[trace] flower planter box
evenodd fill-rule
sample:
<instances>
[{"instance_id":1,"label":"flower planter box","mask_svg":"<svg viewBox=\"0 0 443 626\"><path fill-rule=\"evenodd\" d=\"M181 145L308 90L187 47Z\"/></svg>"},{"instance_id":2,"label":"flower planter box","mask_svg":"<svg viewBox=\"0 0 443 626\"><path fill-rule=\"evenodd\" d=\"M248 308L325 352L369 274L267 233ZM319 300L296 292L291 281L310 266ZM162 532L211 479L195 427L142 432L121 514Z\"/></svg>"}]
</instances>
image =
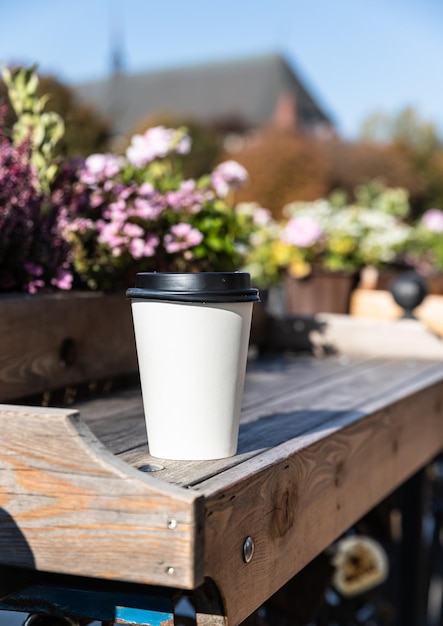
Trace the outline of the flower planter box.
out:
<instances>
[{"instance_id":1,"label":"flower planter box","mask_svg":"<svg viewBox=\"0 0 443 626\"><path fill-rule=\"evenodd\" d=\"M373 289L383 291L388 291L395 280L404 272L410 272L410 269L392 268L379 270L375 268L365 268L360 275L360 281L358 287L364 289ZM426 275L425 278L427 285L429 295L443 295L443 272L437 272Z\"/></svg>"},{"instance_id":2,"label":"flower planter box","mask_svg":"<svg viewBox=\"0 0 443 626\"><path fill-rule=\"evenodd\" d=\"M321 312L330 313L345 314L349 312L350 299L352 291L356 285L357 279L356 274L344 272L334 272L314 271L308 277L300 279L287 274L285 278L285 307L287 313L292 314L312 315Z\"/></svg>"},{"instance_id":3,"label":"flower planter box","mask_svg":"<svg viewBox=\"0 0 443 626\"><path fill-rule=\"evenodd\" d=\"M130 305L123 294L107 294L92 292L76 292L45 295L0 295L0 335L2 339L2 348L0 352L0 401L11 400L44 393L51 390L75 386L87 380L93 382L138 372Z\"/></svg>"},{"instance_id":4,"label":"flower planter box","mask_svg":"<svg viewBox=\"0 0 443 626\"><path fill-rule=\"evenodd\" d=\"M88 381L93 388L98 382L107 385L125 377L138 377L138 365L135 344L131 308L124 294L106 294L99 292L71 292L44 295L4 294L0 295L0 335L2 339L2 347L0 353L0 402L10 401L37 396L44 401L45 395L55 390L70 390L74 393L76 387ZM251 343L258 346L263 340L265 321L261 303L255 303L251 333Z\"/></svg>"}]
</instances>

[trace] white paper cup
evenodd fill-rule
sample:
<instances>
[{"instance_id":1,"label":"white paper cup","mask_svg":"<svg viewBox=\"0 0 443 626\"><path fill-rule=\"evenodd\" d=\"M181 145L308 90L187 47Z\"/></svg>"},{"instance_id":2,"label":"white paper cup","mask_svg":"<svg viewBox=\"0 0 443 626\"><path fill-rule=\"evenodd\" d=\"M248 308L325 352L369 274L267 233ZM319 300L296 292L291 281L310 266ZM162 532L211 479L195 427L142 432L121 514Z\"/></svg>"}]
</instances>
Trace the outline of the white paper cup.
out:
<instances>
[{"instance_id":1,"label":"white paper cup","mask_svg":"<svg viewBox=\"0 0 443 626\"><path fill-rule=\"evenodd\" d=\"M223 458L234 455L237 450L239 422L248 350L253 302L259 300L258 291L250 287L250 274L237 272L229 273L207 273L153 273L137 274L136 288L128 290L127 296L131 301L149 448L150 454L159 458L183 460L199 460Z\"/></svg>"}]
</instances>

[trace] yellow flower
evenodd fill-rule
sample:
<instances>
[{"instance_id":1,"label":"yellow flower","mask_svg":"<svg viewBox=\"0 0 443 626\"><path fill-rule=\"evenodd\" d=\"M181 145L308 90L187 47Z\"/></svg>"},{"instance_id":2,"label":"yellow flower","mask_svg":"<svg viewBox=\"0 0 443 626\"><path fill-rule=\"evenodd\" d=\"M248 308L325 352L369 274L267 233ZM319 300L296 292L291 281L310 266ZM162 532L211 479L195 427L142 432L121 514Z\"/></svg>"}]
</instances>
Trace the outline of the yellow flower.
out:
<instances>
[{"instance_id":1,"label":"yellow flower","mask_svg":"<svg viewBox=\"0 0 443 626\"><path fill-rule=\"evenodd\" d=\"M292 247L289 245L281 241L275 241L272 245L272 249L271 253L276 265L281 266L286 266L290 262L291 258Z\"/></svg>"},{"instance_id":2,"label":"yellow flower","mask_svg":"<svg viewBox=\"0 0 443 626\"><path fill-rule=\"evenodd\" d=\"M307 276L311 273L312 269L311 265L302 259L301 258L292 260L288 268L289 274L297 278L303 278Z\"/></svg>"},{"instance_id":3,"label":"yellow flower","mask_svg":"<svg viewBox=\"0 0 443 626\"><path fill-rule=\"evenodd\" d=\"M355 240L351 237L347 236L339 238L331 239L329 243L329 247L331 252L337 255L343 256L347 256L351 254L356 249L356 245Z\"/></svg>"}]
</instances>

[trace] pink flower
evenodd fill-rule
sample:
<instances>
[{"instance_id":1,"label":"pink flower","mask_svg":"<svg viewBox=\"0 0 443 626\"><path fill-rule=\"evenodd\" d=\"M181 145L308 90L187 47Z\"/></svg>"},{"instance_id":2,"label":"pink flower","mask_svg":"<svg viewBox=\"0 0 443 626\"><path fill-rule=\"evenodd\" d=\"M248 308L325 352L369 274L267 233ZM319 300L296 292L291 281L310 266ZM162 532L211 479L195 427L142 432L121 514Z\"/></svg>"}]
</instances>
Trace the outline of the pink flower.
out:
<instances>
[{"instance_id":1,"label":"pink flower","mask_svg":"<svg viewBox=\"0 0 443 626\"><path fill-rule=\"evenodd\" d=\"M123 221L126 217L126 204L124 200L118 199L114 202L109 203L108 208L103 211L103 216L107 219L118 221Z\"/></svg>"},{"instance_id":2,"label":"pink flower","mask_svg":"<svg viewBox=\"0 0 443 626\"><path fill-rule=\"evenodd\" d=\"M73 277L72 273L65 269L62 268L57 271L56 277L51 280L51 284L62 290L68 290L72 289Z\"/></svg>"},{"instance_id":3,"label":"pink flower","mask_svg":"<svg viewBox=\"0 0 443 626\"><path fill-rule=\"evenodd\" d=\"M238 189L248 181L248 174L245 168L234 160L228 160L218 165L213 172L211 176L211 183L219 197L224 197L228 195L229 191Z\"/></svg>"},{"instance_id":4,"label":"pink flower","mask_svg":"<svg viewBox=\"0 0 443 626\"><path fill-rule=\"evenodd\" d=\"M202 190L198 189L194 180L186 180L181 182L179 189L175 191L171 191L166 194L166 201L169 207L176 211L185 211L192 214L198 213L200 211L205 200L204 193Z\"/></svg>"},{"instance_id":5,"label":"pink flower","mask_svg":"<svg viewBox=\"0 0 443 626\"><path fill-rule=\"evenodd\" d=\"M90 205L92 208L96 208L100 206L104 202L104 198L103 194L99 191L94 191L90 196Z\"/></svg>"},{"instance_id":6,"label":"pink flower","mask_svg":"<svg viewBox=\"0 0 443 626\"><path fill-rule=\"evenodd\" d=\"M130 223L126 223L123 227L123 233L127 236L131 238L139 238L143 236L144 232L142 227L136 224Z\"/></svg>"},{"instance_id":7,"label":"pink flower","mask_svg":"<svg viewBox=\"0 0 443 626\"><path fill-rule=\"evenodd\" d=\"M93 185L115 176L122 169L122 158L112 154L93 154L86 158L84 168L80 173L80 181L89 185Z\"/></svg>"},{"instance_id":8,"label":"pink flower","mask_svg":"<svg viewBox=\"0 0 443 626\"><path fill-rule=\"evenodd\" d=\"M101 244L107 245L112 251L113 256L119 256L122 254L122 250L121 246L126 243L126 238L121 235L120 230L120 225L116 223L107 223L100 220L97 224L99 228L98 242Z\"/></svg>"},{"instance_id":9,"label":"pink flower","mask_svg":"<svg viewBox=\"0 0 443 626\"><path fill-rule=\"evenodd\" d=\"M172 226L169 233L165 235L163 241L165 248L168 253L174 253L188 249L197 245L203 240L203 234L198 230L194 228L188 223L179 223L179 224Z\"/></svg>"},{"instance_id":10,"label":"pink flower","mask_svg":"<svg viewBox=\"0 0 443 626\"><path fill-rule=\"evenodd\" d=\"M320 224L313 217L307 216L295 216L290 219L282 233L282 240L287 243L299 247L304 248L312 246L322 238L324 232Z\"/></svg>"},{"instance_id":11,"label":"pink flower","mask_svg":"<svg viewBox=\"0 0 443 626\"><path fill-rule=\"evenodd\" d=\"M192 142L190 137L186 135L184 135L178 142L176 146L175 147L175 152L178 154L184 155L189 153L191 149Z\"/></svg>"},{"instance_id":12,"label":"pink flower","mask_svg":"<svg viewBox=\"0 0 443 626\"><path fill-rule=\"evenodd\" d=\"M137 134L132 137L131 144L127 150L126 155L130 163L137 167L143 167L158 158L163 158L172 153L186 154L190 150L190 141L189 137L185 136L180 137L180 133L174 129L168 129L162 126L158 126L147 130L143 135Z\"/></svg>"},{"instance_id":13,"label":"pink flower","mask_svg":"<svg viewBox=\"0 0 443 626\"><path fill-rule=\"evenodd\" d=\"M430 209L423 214L422 218L422 222L425 227L430 231L436 233L443 232L443 211L435 208L434 209Z\"/></svg>"},{"instance_id":14,"label":"pink flower","mask_svg":"<svg viewBox=\"0 0 443 626\"><path fill-rule=\"evenodd\" d=\"M157 205L146 199L142 198L137 198L134 200L134 204L133 208L128 211L129 214L144 219L149 219L153 220L157 218L162 211L162 207L157 204Z\"/></svg>"},{"instance_id":15,"label":"pink flower","mask_svg":"<svg viewBox=\"0 0 443 626\"><path fill-rule=\"evenodd\" d=\"M154 188L152 184L148 182L144 182L139 188L139 194L143 196L149 196L154 193Z\"/></svg>"},{"instance_id":16,"label":"pink flower","mask_svg":"<svg viewBox=\"0 0 443 626\"><path fill-rule=\"evenodd\" d=\"M90 230L94 230L95 225L93 221L87 218L77 217L74 221L66 223L64 227L64 232L68 233L70 232L77 233L81 235L86 233Z\"/></svg>"},{"instance_id":17,"label":"pink flower","mask_svg":"<svg viewBox=\"0 0 443 626\"><path fill-rule=\"evenodd\" d=\"M36 294L39 290L44 288L45 285L43 280L41 280L37 279L28 283L27 288L28 292L31 294Z\"/></svg>"},{"instance_id":18,"label":"pink flower","mask_svg":"<svg viewBox=\"0 0 443 626\"><path fill-rule=\"evenodd\" d=\"M131 255L134 259L139 259L145 257L151 257L155 254L159 241L157 237L153 235L148 235L147 239L138 238L132 239L129 246L129 250Z\"/></svg>"}]
</instances>

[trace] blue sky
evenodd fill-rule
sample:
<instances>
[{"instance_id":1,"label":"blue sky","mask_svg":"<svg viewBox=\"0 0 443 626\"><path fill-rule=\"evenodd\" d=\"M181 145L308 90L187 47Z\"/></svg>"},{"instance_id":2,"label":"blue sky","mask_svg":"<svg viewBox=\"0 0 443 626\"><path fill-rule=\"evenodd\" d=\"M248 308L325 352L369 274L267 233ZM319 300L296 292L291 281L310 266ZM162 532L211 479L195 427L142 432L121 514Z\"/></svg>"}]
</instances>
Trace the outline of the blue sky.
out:
<instances>
[{"instance_id":1,"label":"blue sky","mask_svg":"<svg viewBox=\"0 0 443 626\"><path fill-rule=\"evenodd\" d=\"M343 137L356 138L363 120L376 111L394 114L406 106L414 106L422 118L435 123L443 136L443 0L226 0L215 2L202 0L0 0L1 31L0 44L0 62L38 63L41 72L53 74L68 84L104 77L110 72L111 33L116 29L122 37L125 67L128 72L178 66L272 52L282 52L325 109L331 114Z\"/></svg>"}]
</instances>

